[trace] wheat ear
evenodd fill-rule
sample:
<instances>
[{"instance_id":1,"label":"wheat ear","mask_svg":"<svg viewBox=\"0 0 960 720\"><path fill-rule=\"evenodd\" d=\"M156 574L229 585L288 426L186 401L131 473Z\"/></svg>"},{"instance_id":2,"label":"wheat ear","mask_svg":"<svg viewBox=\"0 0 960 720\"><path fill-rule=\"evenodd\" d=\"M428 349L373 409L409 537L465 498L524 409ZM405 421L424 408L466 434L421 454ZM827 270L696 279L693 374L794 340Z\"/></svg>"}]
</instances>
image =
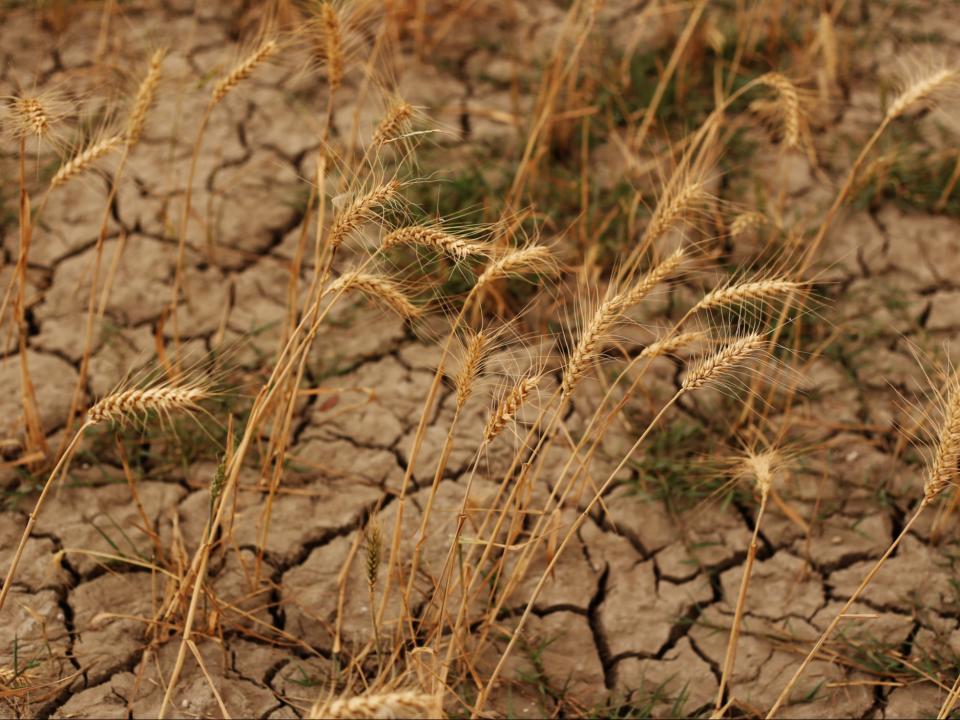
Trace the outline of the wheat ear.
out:
<instances>
[{"instance_id":1,"label":"wheat ear","mask_svg":"<svg viewBox=\"0 0 960 720\"><path fill-rule=\"evenodd\" d=\"M372 518L365 533L366 576L371 620L376 646L376 650L379 661L381 650L380 634L376 616L375 601L376 589L383 551L383 537L381 529L375 518Z\"/></svg>"},{"instance_id":2,"label":"wheat ear","mask_svg":"<svg viewBox=\"0 0 960 720\"><path fill-rule=\"evenodd\" d=\"M943 422L940 433L938 445L924 484L924 498L929 503L950 484L956 480L960 458L960 382L954 379L948 392Z\"/></svg>"},{"instance_id":3,"label":"wheat ear","mask_svg":"<svg viewBox=\"0 0 960 720\"><path fill-rule=\"evenodd\" d=\"M734 238L738 238L750 229L764 225L767 221L766 216L757 212L744 212L735 217L730 226L730 235Z\"/></svg>"},{"instance_id":4,"label":"wheat ear","mask_svg":"<svg viewBox=\"0 0 960 720\"><path fill-rule=\"evenodd\" d=\"M394 282L382 276L355 271L343 274L329 286L329 292L333 293L350 290L356 290L388 307L402 317L408 319L416 319L421 313L420 308L413 304Z\"/></svg>"},{"instance_id":5,"label":"wheat ear","mask_svg":"<svg viewBox=\"0 0 960 720\"><path fill-rule=\"evenodd\" d=\"M675 353L680 349L690 344L706 337L707 333L700 331L692 331L684 333L674 334L660 340L654 342L645 347L639 355L640 359L653 358Z\"/></svg>"},{"instance_id":6,"label":"wheat ear","mask_svg":"<svg viewBox=\"0 0 960 720\"><path fill-rule=\"evenodd\" d=\"M397 139L402 133L413 113L413 107L408 103L402 100L398 100L390 108L373 133L372 138L374 146L381 146Z\"/></svg>"},{"instance_id":7,"label":"wheat ear","mask_svg":"<svg viewBox=\"0 0 960 720\"><path fill-rule=\"evenodd\" d=\"M325 2L321 8L321 26L326 58L327 80L331 92L335 91L341 86L344 70L343 47L340 21L336 11L331 2Z\"/></svg>"},{"instance_id":8,"label":"wheat ear","mask_svg":"<svg viewBox=\"0 0 960 720\"><path fill-rule=\"evenodd\" d=\"M604 341L624 308L624 296L620 294L609 298L600 304L591 321L583 333L573 352L567 365L561 383L562 398L567 398L571 395L582 377L591 366L600 353Z\"/></svg>"},{"instance_id":9,"label":"wheat ear","mask_svg":"<svg viewBox=\"0 0 960 720\"><path fill-rule=\"evenodd\" d=\"M128 120L126 135L126 142L129 147L133 147L138 143L145 125L147 115L152 104L161 75L161 67L166 54L165 49L157 49L151 58L148 71L140 85Z\"/></svg>"},{"instance_id":10,"label":"wheat ear","mask_svg":"<svg viewBox=\"0 0 960 720\"><path fill-rule=\"evenodd\" d=\"M277 51L279 47L275 40L270 40L263 43L245 59L238 64L216 84L212 92L210 104L215 105L222 101L225 96L241 82L249 77L257 67Z\"/></svg>"},{"instance_id":11,"label":"wheat ear","mask_svg":"<svg viewBox=\"0 0 960 720\"><path fill-rule=\"evenodd\" d=\"M649 223L644 233L645 242L651 242L665 233L687 213L691 211L705 199L706 195L704 184L698 179L690 178L675 192L664 198L656 207Z\"/></svg>"},{"instance_id":12,"label":"wheat ear","mask_svg":"<svg viewBox=\"0 0 960 720\"><path fill-rule=\"evenodd\" d=\"M689 370L681 384L682 390L687 391L699 389L709 383L719 380L760 351L766 342L763 336L755 333L746 336L726 346L719 351L703 360Z\"/></svg>"},{"instance_id":13,"label":"wheat ear","mask_svg":"<svg viewBox=\"0 0 960 720\"><path fill-rule=\"evenodd\" d=\"M422 225L416 225L399 228L391 232L382 240L381 249L386 250L399 245L419 245L448 255L458 260L463 260L472 255L482 254L485 250L482 246L458 236L445 232L439 228Z\"/></svg>"},{"instance_id":14,"label":"wheat ear","mask_svg":"<svg viewBox=\"0 0 960 720\"><path fill-rule=\"evenodd\" d=\"M391 180L377 186L367 193L355 197L334 220L329 233L329 240L331 247L336 248L340 246L347 237L358 229L367 221L372 218L376 210L389 204L396 198L401 186L400 182L396 180Z\"/></svg>"},{"instance_id":15,"label":"wheat ear","mask_svg":"<svg viewBox=\"0 0 960 720\"><path fill-rule=\"evenodd\" d=\"M489 283L501 278L529 273L552 273L556 267L555 258L545 246L539 245L529 245L508 252L492 262L479 277L474 290L479 290Z\"/></svg>"},{"instance_id":16,"label":"wheat ear","mask_svg":"<svg viewBox=\"0 0 960 720\"><path fill-rule=\"evenodd\" d=\"M151 411L156 411L165 416L174 411L181 410L195 410L201 400L209 396L209 388L201 384L180 385L164 383L151 388L141 389L130 389L108 395L91 407L87 414L87 422L91 424L110 422L121 424L133 418L143 418Z\"/></svg>"},{"instance_id":17,"label":"wheat ear","mask_svg":"<svg viewBox=\"0 0 960 720\"><path fill-rule=\"evenodd\" d=\"M456 402L458 410L462 410L473 391L474 382L482 368L483 360L491 339L489 334L481 331L471 335L466 347L461 368L456 377L454 382L456 393Z\"/></svg>"},{"instance_id":18,"label":"wheat ear","mask_svg":"<svg viewBox=\"0 0 960 720\"><path fill-rule=\"evenodd\" d=\"M571 355L561 383L562 396L565 398L570 396L581 378L591 366L599 355L605 339L621 314L627 309L637 304L662 282L673 275L684 259L685 252L680 248L655 267L650 270L631 288L605 300L598 308Z\"/></svg>"},{"instance_id":19,"label":"wheat ear","mask_svg":"<svg viewBox=\"0 0 960 720\"><path fill-rule=\"evenodd\" d=\"M123 141L123 136L115 135L103 139L80 152L60 168L50 181L50 189L56 188L60 186L89 169L95 163L109 153Z\"/></svg>"},{"instance_id":20,"label":"wheat ear","mask_svg":"<svg viewBox=\"0 0 960 720\"><path fill-rule=\"evenodd\" d=\"M537 374L523 377L519 380L501 401L489 418L484 431L484 439L486 443L492 442L503 430L509 424L515 419L518 412L531 393L537 388L542 376Z\"/></svg>"},{"instance_id":21,"label":"wheat ear","mask_svg":"<svg viewBox=\"0 0 960 720\"><path fill-rule=\"evenodd\" d=\"M758 281L751 281L720 288L707 293L695 307L693 312L745 302L754 302L789 293L803 287L803 283L781 279L769 279Z\"/></svg>"},{"instance_id":22,"label":"wheat ear","mask_svg":"<svg viewBox=\"0 0 960 720\"><path fill-rule=\"evenodd\" d=\"M780 101L784 125L783 136L784 145L789 148L798 147L800 140L800 134L801 114L799 96L796 86L787 78L779 73L768 73L760 78L761 83L776 90Z\"/></svg>"},{"instance_id":23,"label":"wheat ear","mask_svg":"<svg viewBox=\"0 0 960 720\"><path fill-rule=\"evenodd\" d=\"M412 690L403 690L383 693L373 693L347 698L341 698L325 701L318 701L310 711L309 718L352 719L394 719L432 717L443 717L439 697Z\"/></svg>"},{"instance_id":24,"label":"wheat ear","mask_svg":"<svg viewBox=\"0 0 960 720\"><path fill-rule=\"evenodd\" d=\"M51 116L39 98L30 97L15 98L13 106L20 123L20 134L31 134L39 138L43 138L49 134L51 129Z\"/></svg>"},{"instance_id":25,"label":"wheat ear","mask_svg":"<svg viewBox=\"0 0 960 720\"><path fill-rule=\"evenodd\" d=\"M947 87L956 84L958 76L957 70L951 68L944 68L932 72L914 82L901 93L888 108L886 117L888 121L896 118L905 113L917 104L929 101L935 94Z\"/></svg>"}]
</instances>

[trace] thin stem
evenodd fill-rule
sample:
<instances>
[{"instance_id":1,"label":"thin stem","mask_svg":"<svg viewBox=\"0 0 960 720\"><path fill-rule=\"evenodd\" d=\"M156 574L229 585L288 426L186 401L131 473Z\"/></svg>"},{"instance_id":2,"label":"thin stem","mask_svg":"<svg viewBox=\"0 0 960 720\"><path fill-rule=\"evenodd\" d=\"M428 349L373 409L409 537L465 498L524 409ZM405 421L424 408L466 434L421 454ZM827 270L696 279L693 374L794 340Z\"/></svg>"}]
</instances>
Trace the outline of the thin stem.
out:
<instances>
[{"instance_id":1,"label":"thin stem","mask_svg":"<svg viewBox=\"0 0 960 720\"><path fill-rule=\"evenodd\" d=\"M737 646L739 638L746 597L758 547L758 536L762 520L767 504L769 493L764 492L762 496L760 507L756 519L752 537L749 547L735 612L724 663L723 671L716 700L714 717L718 717L722 706L724 691L734 670Z\"/></svg>"},{"instance_id":2,"label":"thin stem","mask_svg":"<svg viewBox=\"0 0 960 720\"><path fill-rule=\"evenodd\" d=\"M14 555L0 591L0 610L2 610L27 542L35 525L42 506L55 479L68 460L82 436L83 432L91 423L84 423L79 429L52 471L45 484L31 514Z\"/></svg>"},{"instance_id":3,"label":"thin stem","mask_svg":"<svg viewBox=\"0 0 960 720\"><path fill-rule=\"evenodd\" d=\"M785 687L766 716L767 720L774 717L789 695L804 671L839 624L849 609L877 574L884 563L891 555L927 506L930 501L925 497L914 514L906 524L901 532L863 580L818 640Z\"/></svg>"},{"instance_id":4,"label":"thin stem","mask_svg":"<svg viewBox=\"0 0 960 720\"><path fill-rule=\"evenodd\" d=\"M683 394L684 390L680 388L661 409L597 491L591 500L569 528L557 550L547 565L528 602L498 663L490 677L478 696L471 717L476 719L482 710L490 691L494 685L521 633L525 624L542 589L566 547L594 507L632 456L665 414Z\"/></svg>"},{"instance_id":5,"label":"thin stem","mask_svg":"<svg viewBox=\"0 0 960 720\"><path fill-rule=\"evenodd\" d=\"M937 720L946 720L950 715L960 695L960 674L959 674L953 685L946 700L938 713Z\"/></svg>"}]
</instances>

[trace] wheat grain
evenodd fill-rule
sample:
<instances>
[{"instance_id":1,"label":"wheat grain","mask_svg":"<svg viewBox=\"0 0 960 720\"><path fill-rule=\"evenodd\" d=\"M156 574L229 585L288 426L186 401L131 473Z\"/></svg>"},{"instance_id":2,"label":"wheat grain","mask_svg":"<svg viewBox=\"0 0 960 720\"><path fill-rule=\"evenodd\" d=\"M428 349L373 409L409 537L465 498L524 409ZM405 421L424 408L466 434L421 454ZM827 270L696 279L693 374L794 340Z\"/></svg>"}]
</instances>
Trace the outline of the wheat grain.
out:
<instances>
[{"instance_id":1,"label":"wheat grain","mask_svg":"<svg viewBox=\"0 0 960 720\"><path fill-rule=\"evenodd\" d=\"M217 104L232 90L241 82L249 77L257 67L277 51L279 47L275 40L270 40L263 43L253 52L236 66L214 86L211 96L210 106Z\"/></svg>"},{"instance_id":2,"label":"wheat grain","mask_svg":"<svg viewBox=\"0 0 960 720\"><path fill-rule=\"evenodd\" d=\"M144 418L150 411L155 411L165 416L174 411L181 410L191 411L196 409L200 401L209 396L209 387L199 383L180 385L165 383L150 388L142 389L129 389L108 395L91 407L87 415L87 422L91 424L110 422L121 424L134 417Z\"/></svg>"},{"instance_id":3,"label":"wheat grain","mask_svg":"<svg viewBox=\"0 0 960 720\"><path fill-rule=\"evenodd\" d=\"M381 693L373 693L347 698L339 698L328 701L318 701L311 710L309 718L349 719L380 719L397 720L406 718L443 717L438 697L413 690L401 690Z\"/></svg>"},{"instance_id":4,"label":"wheat grain","mask_svg":"<svg viewBox=\"0 0 960 720\"><path fill-rule=\"evenodd\" d=\"M943 68L930 72L925 76L914 81L896 98L887 111L887 119L892 120L905 113L916 105L927 102L936 94L946 88L956 85L958 77L957 71L952 68Z\"/></svg>"},{"instance_id":5,"label":"wheat grain","mask_svg":"<svg viewBox=\"0 0 960 720\"><path fill-rule=\"evenodd\" d=\"M390 180L374 188L365 194L355 197L334 220L329 233L329 242L333 248L339 247L346 238L362 226L364 222L372 218L375 211L391 203L396 197L401 186L400 182L396 180Z\"/></svg>"},{"instance_id":6,"label":"wheat grain","mask_svg":"<svg viewBox=\"0 0 960 720\"><path fill-rule=\"evenodd\" d=\"M461 261L472 255L482 254L485 250L482 246L458 236L445 232L439 228L422 225L416 225L399 228L389 233L382 241L381 248L386 250L399 245L417 245L429 248L448 255Z\"/></svg>"},{"instance_id":7,"label":"wheat grain","mask_svg":"<svg viewBox=\"0 0 960 720\"><path fill-rule=\"evenodd\" d=\"M166 53L164 49L158 49L153 54L147 74L144 78L139 87L128 121L126 133L126 144L131 147L138 143L145 125L147 115L152 104L161 74L161 67Z\"/></svg>"},{"instance_id":8,"label":"wheat grain","mask_svg":"<svg viewBox=\"0 0 960 720\"><path fill-rule=\"evenodd\" d=\"M726 375L732 370L760 351L765 342L764 338L759 334L752 334L733 342L714 354L706 358L689 370L681 384L682 390L686 391L699 389L709 383L720 379Z\"/></svg>"},{"instance_id":9,"label":"wheat grain","mask_svg":"<svg viewBox=\"0 0 960 720\"><path fill-rule=\"evenodd\" d=\"M388 307L402 317L408 319L416 319L421 313L420 308L413 304L394 282L382 276L355 271L344 274L330 285L329 292L336 293L341 291L356 290Z\"/></svg>"},{"instance_id":10,"label":"wheat grain","mask_svg":"<svg viewBox=\"0 0 960 720\"><path fill-rule=\"evenodd\" d=\"M732 304L747 302L754 302L789 293L803 287L803 283L781 279L769 279L767 280L753 281L736 284L714 290L706 294L695 307L694 311L704 310Z\"/></svg>"},{"instance_id":11,"label":"wheat grain","mask_svg":"<svg viewBox=\"0 0 960 720\"><path fill-rule=\"evenodd\" d=\"M50 181L50 188L56 188L60 186L89 169L92 165L109 153L123 141L123 136L115 135L103 139L96 143L92 144L84 150L80 152L60 168Z\"/></svg>"},{"instance_id":12,"label":"wheat grain","mask_svg":"<svg viewBox=\"0 0 960 720\"><path fill-rule=\"evenodd\" d=\"M539 374L523 376L513 387L501 401L489 418L484 431L484 440L488 443L492 442L503 430L509 424L515 419L518 412L528 397L537 387L541 379Z\"/></svg>"},{"instance_id":13,"label":"wheat grain","mask_svg":"<svg viewBox=\"0 0 960 720\"><path fill-rule=\"evenodd\" d=\"M955 377L952 382L946 400L943 423L939 434L938 445L924 484L924 499L930 502L950 484L956 481L960 459L960 379Z\"/></svg>"}]
</instances>

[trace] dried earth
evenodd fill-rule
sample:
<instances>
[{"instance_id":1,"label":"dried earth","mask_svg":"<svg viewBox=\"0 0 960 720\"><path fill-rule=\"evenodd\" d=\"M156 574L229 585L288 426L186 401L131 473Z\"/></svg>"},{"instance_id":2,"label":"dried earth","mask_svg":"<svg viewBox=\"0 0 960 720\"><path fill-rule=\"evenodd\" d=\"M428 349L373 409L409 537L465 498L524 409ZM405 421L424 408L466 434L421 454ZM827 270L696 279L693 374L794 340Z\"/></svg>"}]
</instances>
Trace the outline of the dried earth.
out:
<instances>
[{"instance_id":1,"label":"dried earth","mask_svg":"<svg viewBox=\"0 0 960 720\"><path fill-rule=\"evenodd\" d=\"M743 706L765 712L813 641L898 531L920 495L922 468L899 440L908 415L898 397L927 387L914 347L941 357L960 342L960 221L890 201L848 212L827 238L819 269L827 294L821 313L839 332L831 349L805 370L804 399L793 419L822 450L790 473L765 519L732 689ZM308 397L297 412L289 475L272 506L272 524L262 545L264 494L255 474L243 479L233 536L236 551L216 558L210 572L221 608L197 647L232 715L278 718L302 716L328 679L339 570L357 547L360 522L380 502L384 527L391 527L391 512L436 351L414 329L363 302L345 306L318 341L309 376L326 394ZM680 509L643 485L636 467L613 489L550 580L492 703L500 712L521 717L624 706L659 716L695 714L713 703L755 510L748 494L724 505ZM39 689L0 707L0 716L150 717L158 708L178 643L151 644L149 638L176 634L151 622L159 590L149 571L105 561L87 551L150 555L145 520L174 557L200 542L216 460L146 462L134 503L122 468L95 454L112 437L94 434L38 523L0 626L0 671ZM322 83L286 61L260 71L212 119L198 169L181 335L203 349L223 340L247 339L237 361L251 367L275 349L305 190L317 143L312 99L323 94ZM174 271L176 243L172 241L193 133L206 96L195 91L197 79L231 63L238 19L212 3L123 3L124 32L107 43L117 62L141 69L149 43L171 43L161 98L113 208L103 263L117 275L91 366L90 395L100 397L151 351ZM935 716L960 658L960 600L954 564L960 550L955 529L931 539L931 516L899 548L833 643L840 662L815 661L782 716L884 718ZM564 17L551 2L516 3L514 22L485 21L486 44L450 34L427 63L403 54L397 68L401 94L450 129L441 142L449 157L481 167L490 148L517 142L526 100L509 89L517 68L531 67ZM86 292L108 182L93 175L52 197L32 246L28 299L29 362L48 443L59 445L83 346ZM877 46L849 54L853 82L818 136L833 138L815 172L803 155L753 163L760 183L785 192L791 213L822 212L850 157L881 116L877 77L890 75L881 58L911 51L960 60L960 23L947 4L923 4L923 12L889 12ZM63 28L39 24L32 12L3 10L1 93L10 96L20 87L85 86L104 89L91 61L97 51L100 11L79 5ZM488 400L477 395L438 494L435 516L451 527ZM14 470L5 470L8 501L0 519L0 568L5 568L32 505L34 487ZM600 29L615 47L659 41L642 21L642 2L607 2ZM0 366L0 421L12 460L20 434L19 365L8 355ZM453 404L449 388L427 440L406 526L414 528ZM361 560L352 564L341 636L346 643L368 639L369 625ZM180 717L216 716L220 709L192 658L174 703ZM17 254L13 147L2 156L8 214L1 227L6 279ZM862 12L880 14L877 3L848 2L837 23L847 38L861 38ZM935 114L910 121L930 149L949 144L936 130L957 121ZM438 525L423 562L435 570L444 560L446 531ZM673 425L700 421L711 408L707 399L680 408ZM592 407L588 391L566 421L575 433ZM346 128L354 112L349 84L334 121ZM484 478L470 502L479 508L496 487ZM668 363L654 382L671 388L677 375ZM614 173L603 152L596 153L597 178ZM490 473L511 450L491 448ZM901 681L877 684L894 663ZM609 437L610 455L631 437ZM163 458L162 435L147 450ZM516 58L487 48L516 48Z\"/></svg>"}]
</instances>

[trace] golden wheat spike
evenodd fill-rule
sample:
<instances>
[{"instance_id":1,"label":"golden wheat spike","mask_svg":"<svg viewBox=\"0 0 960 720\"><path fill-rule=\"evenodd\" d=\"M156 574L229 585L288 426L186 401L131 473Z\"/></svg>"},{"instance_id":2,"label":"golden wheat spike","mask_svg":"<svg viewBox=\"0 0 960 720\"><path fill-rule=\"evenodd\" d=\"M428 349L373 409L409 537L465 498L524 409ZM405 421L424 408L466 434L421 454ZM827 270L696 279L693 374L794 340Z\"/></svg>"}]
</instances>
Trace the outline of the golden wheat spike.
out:
<instances>
[{"instance_id":1,"label":"golden wheat spike","mask_svg":"<svg viewBox=\"0 0 960 720\"><path fill-rule=\"evenodd\" d=\"M91 145L76 155L59 169L50 182L50 187L55 188L60 186L89 169L99 160L108 154L124 140L123 136L115 135L103 139Z\"/></svg>"},{"instance_id":2,"label":"golden wheat spike","mask_svg":"<svg viewBox=\"0 0 960 720\"><path fill-rule=\"evenodd\" d=\"M215 85L211 95L211 105L216 105L232 90L241 82L249 77L257 67L277 51L279 47L275 40L268 40L262 44L246 58L237 65Z\"/></svg>"},{"instance_id":3,"label":"golden wheat spike","mask_svg":"<svg viewBox=\"0 0 960 720\"><path fill-rule=\"evenodd\" d=\"M332 720L347 719L397 719L430 717L435 718L444 717L440 705L440 699L436 696L412 690L400 690L391 692L373 693L347 698L339 698L317 702L308 714L310 718L328 718Z\"/></svg>"},{"instance_id":4,"label":"golden wheat spike","mask_svg":"<svg viewBox=\"0 0 960 720\"><path fill-rule=\"evenodd\" d=\"M799 289L803 287L803 283L777 278L764 280L744 282L717 289L706 294L696 306L696 310L703 310L746 302L755 302L786 294Z\"/></svg>"},{"instance_id":5,"label":"golden wheat spike","mask_svg":"<svg viewBox=\"0 0 960 720\"><path fill-rule=\"evenodd\" d=\"M152 103L160 80L162 64L166 54L165 49L157 49L151 59L148 71L140 85L128 120L126 135L127 145L131 147L138 143L145 125L147 116Z\"/></svg>"},{"instance_id":6,"label":"golden wheat spike","mask_svg":"<svg viewBox=\"0 0 960 720\"><path fill-rule=\"evenodd\" d=\"M493 441L503 430L509 424L515 419L518 412L531 393L537 388L542 376L538 374L525 376L518 380L508 394L503 398L489 418L484 431L484 440L488 443Z\"/></svg>"},{"instance_id":7,"label":"golden wheat spike","mask_svg":"<svg viewBox=\"0 0 960 720\"><path fill-rule=\"evenodd\" d=\"M947 396L943 421L938 440L938 445L924 484L924 497L929 503L950 484L956 481L960 459L960 379L954 378Z\"/></svg>"},{"instance_id":8,"label":"golden wheat spike","mask_svg":"<svg viewBox=\"0 0 960 720\"><path fill-rule=\"evenodd\" d=\"M330 229L329 236L331 247L336 248L340 246L346 238L362 226L364 222L370 220L377 209L387 206L397 198L401 185L398 180L391 180L375 187L370 191L364 194L356 196L336 217Z\"/></svg>"},{"instance_id":9,"label":"golden wheat spike","mask_svg":"<svg viewBox=\"0 0 960 720\"><path fill-rule=\"evenodd\" d=\"M141 389L129 389L108 395L91 407L87 414L87 422L94 424L109 422L121 424L135 417L144 418L151 410L166 415L178 410L190 411L196 409L200 401L209 396L209 387L195 383L183 386L166 383L151 388Z\"/></svg>"},{"instance_id":10,"label":"golden wheat spike","mask_svg":"<svg viewBox=\"0 0 960 720\"><path fill-rule=\"evenodd\" d=\"M485 250L482 246L466 239L446 232L438 228L424 225L415 225L398 228L386 235L381 243L381 249L386 250L399 245L416 245L428 248L450 256L458 260L464 260L472 255L482 254Z\"/></svg>"},{"instance_id":11,"label":"golden wheat spike","mask_svg":"<svg viewBox=\"0 0 960 720\"><path fill-rule=\"evenodd\" d=\"M340 277L330 285L329 292L334 293L341 291L356 290L388 307L402 317L412 320L420 316L421 312L420 308L413 304L394 282L382 276L355 271L346 273Z\"/></svg>"},{"instance_id":12,"label":"golden wheat spike","mask_svg":"<svg viewBox=\"0 0 960 720\"><path fill-rule=\"evenodd\" d=\"M760 351L765 343L764 337L759 334L751 334L726 346L714 354L706 358L690 369L682 382L681 386L684 391L699 389L709 383L719 380L736 367L742 364Z\"/></svg>"}]
</instances>

